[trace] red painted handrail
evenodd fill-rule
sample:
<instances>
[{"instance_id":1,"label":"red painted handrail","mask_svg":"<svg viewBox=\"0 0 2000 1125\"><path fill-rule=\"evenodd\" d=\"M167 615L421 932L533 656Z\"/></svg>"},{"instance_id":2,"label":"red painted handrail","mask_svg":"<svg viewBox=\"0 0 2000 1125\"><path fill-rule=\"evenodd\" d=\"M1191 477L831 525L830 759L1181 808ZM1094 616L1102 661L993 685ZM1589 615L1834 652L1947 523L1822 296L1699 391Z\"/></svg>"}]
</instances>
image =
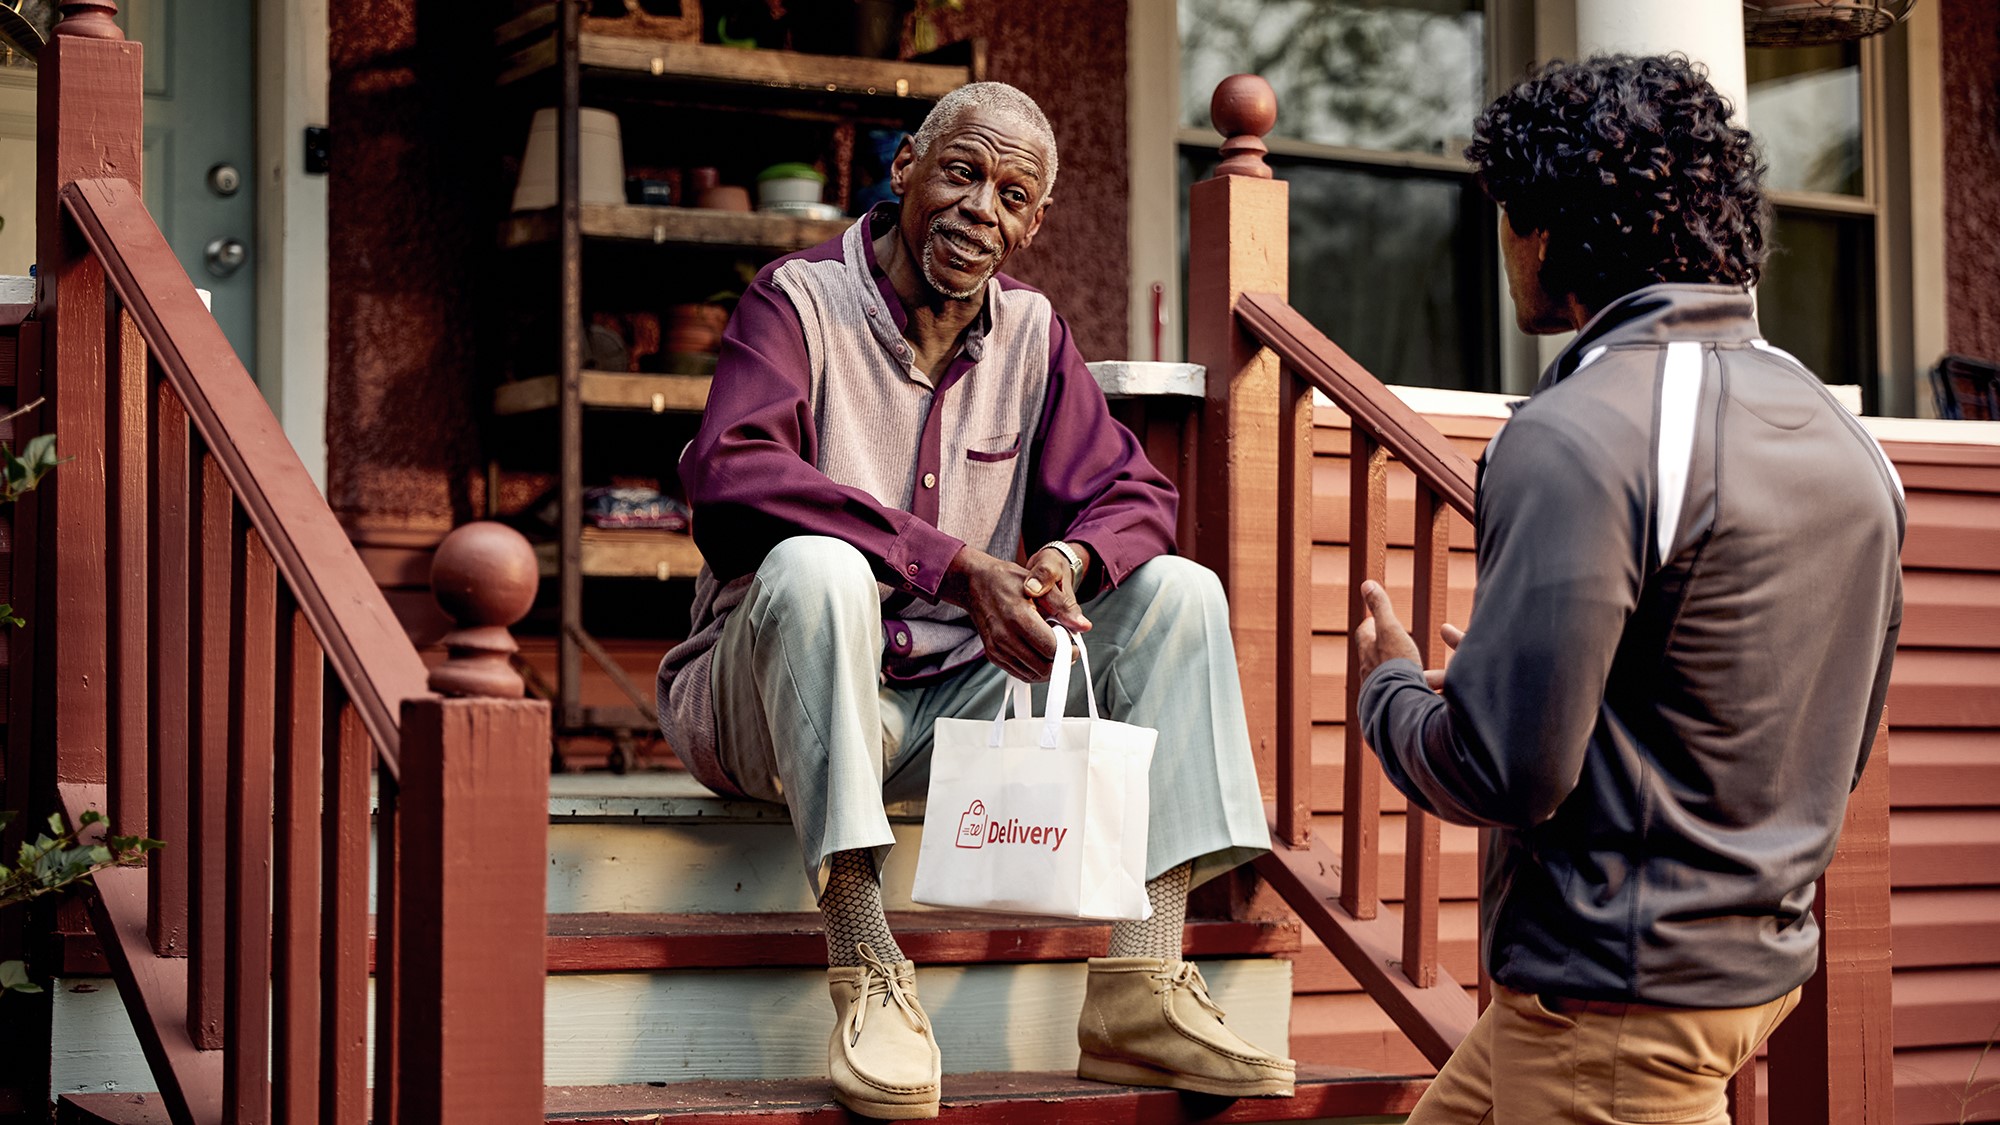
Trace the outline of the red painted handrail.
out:
<instances>
[{"instance_id":1,"label":"red painted handrail","mask_svg":"<svg viewBox=\"0 0 2000 1125\"><path fill-rule=\"evenodd\" d=\"M58 798L72 819L109 804L122 832L154 833L168 842L148 865L101 872L90 911L170 1116L194 1124L362 1120L368 1092L366 1037L374 1033L373 1121L438 1123L540 1122L548 707L521 699L506 628L526 613L536 592L532 549L517 533L490 523L459 529L439 551L442 608L457 624L447 665L430 674L129 182L80 177L45 196L64 248L40 307L56 343L37 376L73 464L54 480L39 521L56 590L35 595L30 612L68 675L50 678ZM376 1004L369 1015L367 886L371 813L376 831ZM448 938L478 932L476 952Z\"/></svg>"},{"instance_id":2,"label":"red painted handrail","mask_svg":"<svg viewBox=\"0 0 2000 1125\"><path fill-rule=\"evenodd\" d=\"M1474 463L1451 445L1447 439L1281 297L1270 293L1247 293L1236 304L1236 317L1243 328L1275 353L1285 367L1298 373L1352 418L1357 432L1365 432L1394 458L1410 468L1422 486L1435 490L1452 508L1468 520L1473 520L1476 482Z\"/></svg>"},{"instance_id":3,"label":"red painted handrail","mask_svg":"<svg viewBox=\"0 0 2000 1125\"><path fill-rule=\"evenodd\" d=\"M326 662L347 692L391 776L399 774L399 712L403 702L428 693L422 661L247 372L145 208L139 190L121 179L73 181L61 190L62 205L93 254L103 262L107 284L133 320L151 358L183 404L199 437L215 458L249 522L269 548L274 565L324 646Z\"/></svg>"}]
</instances>

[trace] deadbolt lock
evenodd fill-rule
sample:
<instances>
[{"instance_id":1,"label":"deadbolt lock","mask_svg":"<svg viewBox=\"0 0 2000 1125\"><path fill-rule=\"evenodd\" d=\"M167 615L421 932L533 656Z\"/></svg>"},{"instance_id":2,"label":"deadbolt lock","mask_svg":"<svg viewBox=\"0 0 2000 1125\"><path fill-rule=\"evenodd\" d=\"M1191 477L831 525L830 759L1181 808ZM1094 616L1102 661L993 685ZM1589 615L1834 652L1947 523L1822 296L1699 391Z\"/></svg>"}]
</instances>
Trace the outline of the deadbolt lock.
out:
<instances>
[{"instance_id":1,"label":"deadbolt lock","mask_svg":"<svg viewBox=\"0 0 2000 1125\"><path fill-rule=\"evenodd\" d=\"M216 196L229 197L237 193L242 185L242 178L239 170L233 165L225 162L216 164L209 169L206 179L210 189Z\"/></svg>"}]
</instances>

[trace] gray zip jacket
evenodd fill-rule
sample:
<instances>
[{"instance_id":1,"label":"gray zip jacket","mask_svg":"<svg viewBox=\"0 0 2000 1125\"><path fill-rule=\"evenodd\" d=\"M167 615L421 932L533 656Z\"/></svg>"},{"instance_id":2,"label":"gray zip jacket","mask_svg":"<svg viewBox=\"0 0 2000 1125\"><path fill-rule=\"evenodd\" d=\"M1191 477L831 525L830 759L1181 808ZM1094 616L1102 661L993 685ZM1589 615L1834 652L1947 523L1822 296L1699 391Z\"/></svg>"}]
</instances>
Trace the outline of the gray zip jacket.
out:
<instances>
[{"instance_id":1,"label":"gray zip jacket","mask_svg":"<svg viewBox=\"0 0 2000 1125\"><path fill-rule=\"evenodd\" d=\"M1661 283L1627 294L1588 323L1485 450L1477 498L1477 603L1441 696L1426 689L1414 661L1385 661L1363 685L1359 716L1392 781L1410 800L1449 821L1492 828L1482 890L1482 956L1494 980L1520 992L1705 1008L1759 1005L1800 986L1815 970L1819 931L1810 909L1882 712L1902 611L1899 555L1905 517L1900 481L1878 445L1800 363L1761 340L1748 294L1732 287Z\"/></svg>"}]
</instances>

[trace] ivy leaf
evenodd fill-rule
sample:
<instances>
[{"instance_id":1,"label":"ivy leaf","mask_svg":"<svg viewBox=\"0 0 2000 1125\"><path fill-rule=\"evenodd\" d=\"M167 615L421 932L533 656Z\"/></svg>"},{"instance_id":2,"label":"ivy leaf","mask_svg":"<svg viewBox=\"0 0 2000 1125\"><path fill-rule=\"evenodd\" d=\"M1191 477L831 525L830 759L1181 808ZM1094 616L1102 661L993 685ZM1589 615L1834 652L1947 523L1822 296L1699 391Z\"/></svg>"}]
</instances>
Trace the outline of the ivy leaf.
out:
<instances>
[{"instance_id":1,"label":"ivy leaf","mask_svg":"<svg viewBox=\"0 0 2000 1125\"><path fill-rule=\"evenodd\" d=\"M23 962L18 960L0 962L0 992L13 991L28 993L39 993L44 990L29 979Z\"/></svg>"},{"instance_id":2,"label":"ivy leaf","mask_svg":"<svg viewBox=\"0 0 2000 1125\"><path fill-rule=\"evenodd\" d=\"M78 822L80 827L85 827L104 822L106 817L94 809L90 809L81 814Z\"/></svg>"},{"instance_id":3,"label":"ivy leaf","mask_svg":"<svg viewBox=\"0 0 2000 1125\"><path fill-rule=\"evenodd\" d=\"M0 811L0 831L4 831L17 815L14 811Z\"/></svg>"},{"instance_id":4,"label":"ivy leaf","mask_svg":"<svg viewBox=\"0 0 2000 1125\"><path fill-rule=\"evenodd\" d=\"M0 623L10 624L18 628L26 625L25 619L14 613L11 604L0 603Z\"/></svg>"}]
</instances>

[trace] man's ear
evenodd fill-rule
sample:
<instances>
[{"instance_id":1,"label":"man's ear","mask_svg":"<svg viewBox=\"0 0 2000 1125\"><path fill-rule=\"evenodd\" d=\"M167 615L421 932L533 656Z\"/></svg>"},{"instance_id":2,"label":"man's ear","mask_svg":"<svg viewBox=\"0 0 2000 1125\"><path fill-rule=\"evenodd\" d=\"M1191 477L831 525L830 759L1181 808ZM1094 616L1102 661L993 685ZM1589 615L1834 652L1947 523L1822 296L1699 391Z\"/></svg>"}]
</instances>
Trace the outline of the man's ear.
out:
<instances>
[{"instance_id":1,"label":"man's ear","mask_svg":"<svg viewBox=\"0 0 2000 1125\"><path fill-rule=\"evenodd\" d=\"M906 134L900 143L890 167L890 186L895 195L900 197L906 194L908 183L917 158L914 148L914 138Z\"/></svg>"},{"instance_id":2,"label":"man's ear","mask_svg":"<svg viewBox=\"0 0 2000 1125\"><path fill-rule=\"evenodd\" d=\"M1055 201L1051 198L1047 198L1040 203L1034 216L1020 243L1020 249L1025 249L1030 246L1041 227L1049 208Z\"/></svg>"}]
</instances>

